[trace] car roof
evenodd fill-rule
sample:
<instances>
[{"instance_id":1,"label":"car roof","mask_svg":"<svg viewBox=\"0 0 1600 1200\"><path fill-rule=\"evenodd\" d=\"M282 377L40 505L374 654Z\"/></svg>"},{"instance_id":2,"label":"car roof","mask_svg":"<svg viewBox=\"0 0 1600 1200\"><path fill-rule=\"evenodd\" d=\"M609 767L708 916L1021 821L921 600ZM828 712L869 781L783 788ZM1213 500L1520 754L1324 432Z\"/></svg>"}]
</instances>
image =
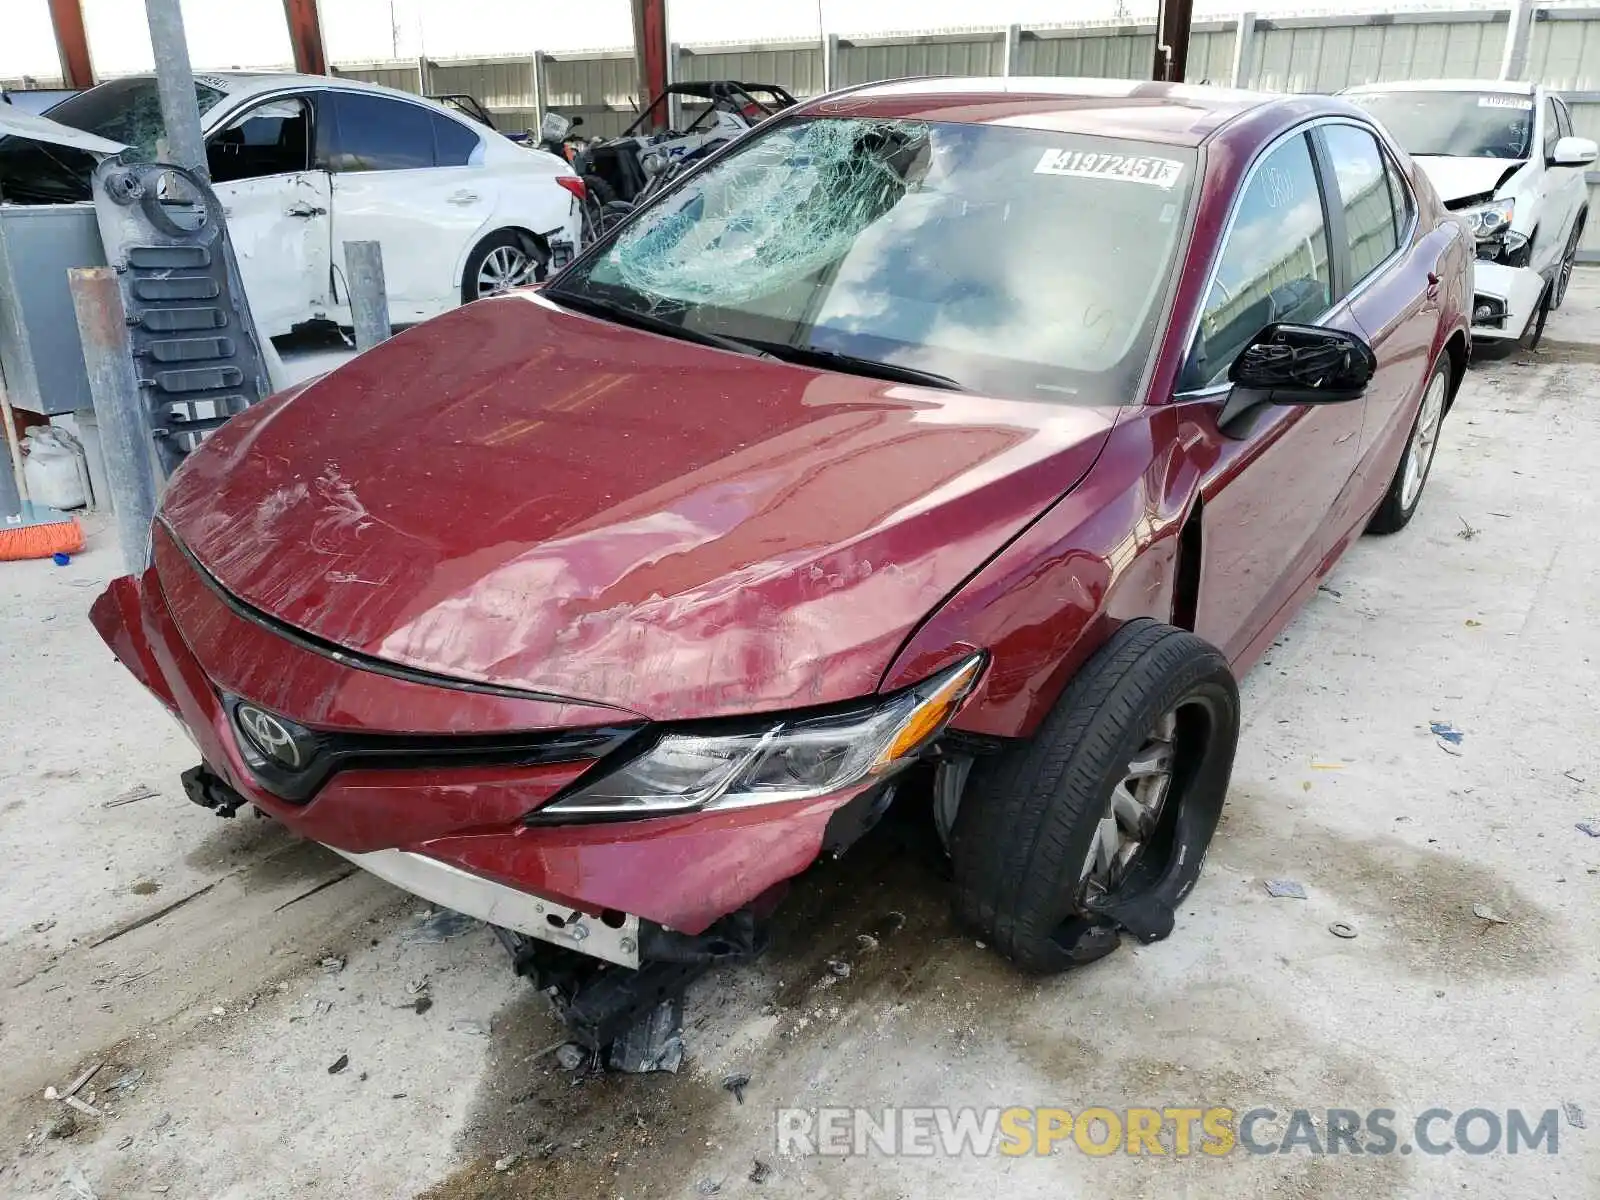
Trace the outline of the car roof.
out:
<instances>
[{"instance_id":1,"label":"car roof","mask_svg":"<svg viewBox=\"0 0 1600 1200\"><path fill-rule=\"evenodd\" d=\"M437 102L425 97L397 89L346 77L270 71L224 71L220 72L198 72L193 76L197 82L224 92L231 101L288 89L319 88L369 92L407 99L438 107ZM155 78L149 73L144 73L141 78Z\"/></svg>"},{"instance_id":2,"label":"car roof","mask_svg":"<svg viewBox=\"0 0 1600 1200\"><path fill-rule=\"evenodd\" d=\"M831 116L873 116L1021 126L1058 132L1092 134L1194 146L1242 114L1277 104L1302 104L1312 98L1283 96L1209 86L1092 78L1034 77L913 78L876 84L820 98L806 106L809 111ZM1347 106L1330 102L1330 111L1343 111Z\"/></svg>"},{"instance_id":3,"label":"car roof","mask_svg":"<svg viewBox=\"0 0 1600 1200\"><path fill-rule=\"evenodd\" d=\"M1398 91L1462 91L1520 95L1534 95L1538 85L1525 81L1487 80L1483 79L1438 79L1434 80L1410 80L1358 85L1342 90L1340 95Z\"/></svg>"}]
</instances>

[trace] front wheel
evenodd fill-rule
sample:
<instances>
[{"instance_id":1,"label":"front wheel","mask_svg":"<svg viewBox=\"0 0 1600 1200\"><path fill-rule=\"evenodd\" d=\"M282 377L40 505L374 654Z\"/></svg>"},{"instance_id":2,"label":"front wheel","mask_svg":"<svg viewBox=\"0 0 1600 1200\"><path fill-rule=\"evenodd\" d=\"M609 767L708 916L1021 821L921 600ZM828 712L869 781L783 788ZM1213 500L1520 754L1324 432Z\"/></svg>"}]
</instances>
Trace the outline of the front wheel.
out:
<instances>
[{"instance_id":1,"label":"front wheel","mask_svg":"<svg viewBox=\"0 0 1600 1200\"><path fill-rule=\"evenodd\" d=\"M1397 532L1408 524L1415 512L1430 471L1448 400L1451 370L1447 357L1441 357L1427 383L1419 410L1400 462L1383 499L1366 527L1366 533L1382 535Z\"/></svg>"},{"instance_id":2,"label":"front wheel","mask_svg":"<svg viewBox=\"0 0 1600 1200\"><path fill-rule=\"evenodd\" d=\"M1098 959L1117 947L1122 930L1148 942L1167 936L1173 926L1175 909L1194 885L1224 803L1239 731L1238 686L1222 654L1194 634L1145 618L1127 623L1084 664L1034 738L975 766L950 835L958 918L1021 967L1035 972L1055 972Z\"/></svg>"},{"instance_id":3,"label":"front wheel","mask_svg":"<svg viewBox=\"0 0 1600 1200\"><path fill-rule=\"evenodd\" d=\"M1571 232L1558 269L1554 294L1551 299L1550 310L1559 309L1565 300L1573 273L1586 219L1586 213L1580 212Z\"/></svg>"}]
</instances>

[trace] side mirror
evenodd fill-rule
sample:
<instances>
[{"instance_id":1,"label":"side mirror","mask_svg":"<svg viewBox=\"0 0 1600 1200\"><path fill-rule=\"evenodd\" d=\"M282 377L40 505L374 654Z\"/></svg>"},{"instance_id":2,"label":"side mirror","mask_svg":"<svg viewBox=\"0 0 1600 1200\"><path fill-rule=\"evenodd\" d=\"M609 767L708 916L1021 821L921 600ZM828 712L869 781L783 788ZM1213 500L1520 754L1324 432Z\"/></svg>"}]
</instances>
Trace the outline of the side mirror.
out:
<instances>
[{"instance_id":1,"label":"side mirror","mask_svg":"<svg viewBox=\"0 0 1600 1200\"><path fill-rule=\"evenodd\" d=\"M1301 405L1339 403L1360 398L1376 370L1376 359L1370 347L1358 336L1341 330L1296 324L1276 323L1267 326L1248 342L1230 367L1229 378L1233 386L1218 423L1224 428L1248 412L1265 405Z\"/></svg>"},{"instance_id":2,"label":"side mirror","mask_svg":"<svg viewBox=\"0 0 1600 1200\"><path fill-rule=\"evenodd\" d=\"M570 128L576 128L584 125L584 118L580 115L576 115L570 118Z\"/></svg>"},{"instance_id":3,"label":"side mirror","mask_svg":"<svg viewBox=\"0 0 1600 1200\"><path fill-rule=\"evenodd\" d=\"M1558 140L1549 159L1549 165L1579 167L1593 163L1600 154L1600 149L1594 140L1573 136L1565 136Z\"/></svg>"}]
</instances>

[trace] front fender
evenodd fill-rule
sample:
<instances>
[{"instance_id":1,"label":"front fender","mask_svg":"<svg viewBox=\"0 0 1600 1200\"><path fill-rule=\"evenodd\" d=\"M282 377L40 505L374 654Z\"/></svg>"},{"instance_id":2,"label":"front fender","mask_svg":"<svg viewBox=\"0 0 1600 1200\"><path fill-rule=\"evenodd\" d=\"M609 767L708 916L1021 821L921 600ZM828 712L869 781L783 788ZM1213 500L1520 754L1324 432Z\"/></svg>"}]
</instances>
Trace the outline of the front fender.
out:
<instances>
[{"instance_id":1,"label":"front fender","mask_svg":"<svg viewBox=\"0 0 1600 1200\"><path fill-rule=\"evenodd\" d=\"M954 723L956 729L995 737L1031 736L1079 666L1123 624L1139 616L1171 621L1180 530L1190 498L1199 492L1199 470L1177 442L1177 416L1167 407L1129 410L1113 431L1097 462L1080 484L1001 551L925 619L901 649L883 679L883 690L909 685L974 647L989 650L992 665Z\"/></svg>"}]
</instances>

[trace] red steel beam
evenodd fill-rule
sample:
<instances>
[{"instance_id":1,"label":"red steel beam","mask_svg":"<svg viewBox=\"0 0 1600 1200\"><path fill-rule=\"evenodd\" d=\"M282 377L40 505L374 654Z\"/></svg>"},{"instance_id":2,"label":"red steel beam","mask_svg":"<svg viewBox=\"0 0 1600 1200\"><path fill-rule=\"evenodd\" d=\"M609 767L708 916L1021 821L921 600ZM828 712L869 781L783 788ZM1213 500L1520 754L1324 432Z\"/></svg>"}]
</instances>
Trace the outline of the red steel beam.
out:
<instances>
[{"instance_id":1,"label":"red steel beam","mask_svg":"<svg viewBox=\"0 0 1600 1200\"><path fill-rule=\"evenodd\" d=\"M80 0L49 0L49 8L65 86L72 89L85 89L95 86L93 72Z\"/></svg>"},{"instance_id":2,"label":"red steel beam","mask_svg":"<svg viewBox=\"0 0 1600 1200\"><path fill-rule=\"evenodd\" d=\"M297 71L304 74L325 75L328 71L317 0L283 0L284 7Z\"/></svg>"},{"instance_id":3,"label":"red steel beam","mask_svg":"<svg viewBox=\"0 0 1600 1200\"><path fill-rule=\"evenodd\" d=\"M645 105L662 93L667 85L667 63L666 0L631 0L636 60L640 76L640 106ZM663 128L667 119L666 104L651 112L650 128Z\"/></svg>"},{"instance_id":4,"label":"red steel beam","mask_svg":"<svg viewBox=\"0 0 1600 1200\"><path fill-rule=\"evenodd\" d=\"M1154 60L1152 79L1157 81L1184 82L1192 26L1193 0L1160 0L1157 27L1157 44Z\"/></svg>"}]
</instances>

